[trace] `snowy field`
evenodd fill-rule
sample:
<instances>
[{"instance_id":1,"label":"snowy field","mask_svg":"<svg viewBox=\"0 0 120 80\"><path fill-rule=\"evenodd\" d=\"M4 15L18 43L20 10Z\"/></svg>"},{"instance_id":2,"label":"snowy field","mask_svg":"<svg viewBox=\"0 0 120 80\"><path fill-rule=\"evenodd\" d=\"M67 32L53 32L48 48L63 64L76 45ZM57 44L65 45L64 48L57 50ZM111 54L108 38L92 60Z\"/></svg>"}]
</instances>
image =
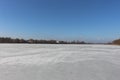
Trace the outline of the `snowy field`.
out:
<instances>
[{"instance_id":1,"label":"snowy field","mask_svg":"<svg viewBox=\"0 0 120 80\"><path fill-rule=\"evenodd\" d=\"M0 80L120 80L120 46L104 45L57 45L37 44L0 44Z\"/></svg>"}]
</instances>

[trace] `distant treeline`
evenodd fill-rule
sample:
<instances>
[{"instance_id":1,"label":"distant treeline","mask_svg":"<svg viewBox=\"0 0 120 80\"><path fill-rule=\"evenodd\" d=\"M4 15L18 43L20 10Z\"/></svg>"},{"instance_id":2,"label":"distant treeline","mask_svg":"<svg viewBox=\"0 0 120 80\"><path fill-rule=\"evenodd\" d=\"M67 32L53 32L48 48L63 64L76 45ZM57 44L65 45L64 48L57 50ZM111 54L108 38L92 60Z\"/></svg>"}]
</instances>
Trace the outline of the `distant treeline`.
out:
<instances>
[{"instance_id":1,"label":"distant treeline","mask_svg":"<svg viewBox=\"0 0 120 80\"><path fill-rule=\"evenodd\" d=\"M120 39L117 39L113 41L112 44L119 45L120 45Z\"/></svg>"},{"instance_id":2,"label":"distant treeline","mask_svg":"<svg viewBox=\"0 0 120 80\"><path fill-rule=\"evenodd\" d=\"M0 43L25 43L38 44L88 44L86 42L82 41L77 41L79 40L75 41L65 41L51 40L43 40L29 39L30 40L21 39L17 38L15 39L8 37L0 37Z\"/></svg>"}]
</instances>

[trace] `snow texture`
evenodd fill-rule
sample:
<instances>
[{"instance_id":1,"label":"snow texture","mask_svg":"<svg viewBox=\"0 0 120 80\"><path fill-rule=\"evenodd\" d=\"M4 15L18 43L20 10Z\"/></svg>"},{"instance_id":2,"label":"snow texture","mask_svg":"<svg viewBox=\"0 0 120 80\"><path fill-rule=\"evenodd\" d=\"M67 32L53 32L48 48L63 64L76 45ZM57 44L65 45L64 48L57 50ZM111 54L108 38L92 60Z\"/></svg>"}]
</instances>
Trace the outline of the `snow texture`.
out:
<instances>
[{"instance_id":1,"label":"snow texture","mask_svg":"<svg viewBox=\"0 0 120 80\"><path fill-rule=\"evenodd\" d=\"M59 45L41 44L0 44L0 80L120 80L120 46L104 45Z\"/></svg>"}]
</instances>

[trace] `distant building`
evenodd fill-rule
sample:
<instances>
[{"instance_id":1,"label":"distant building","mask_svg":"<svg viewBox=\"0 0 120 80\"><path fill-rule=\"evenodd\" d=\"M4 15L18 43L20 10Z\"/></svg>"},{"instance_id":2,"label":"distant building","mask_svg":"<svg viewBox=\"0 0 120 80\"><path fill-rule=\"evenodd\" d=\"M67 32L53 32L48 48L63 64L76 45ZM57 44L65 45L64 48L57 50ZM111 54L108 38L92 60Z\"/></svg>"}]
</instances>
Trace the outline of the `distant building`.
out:
<instances>
[{"instance_id":1,"label":"distant building","mask_svg":"<svg viewBox=\"0 0 120 80\"><path fill-rule=\"evenodd\" d=\"M56 41L57 44L61 43L59 42L61 41Z\"/></svg>"}]
</instances>

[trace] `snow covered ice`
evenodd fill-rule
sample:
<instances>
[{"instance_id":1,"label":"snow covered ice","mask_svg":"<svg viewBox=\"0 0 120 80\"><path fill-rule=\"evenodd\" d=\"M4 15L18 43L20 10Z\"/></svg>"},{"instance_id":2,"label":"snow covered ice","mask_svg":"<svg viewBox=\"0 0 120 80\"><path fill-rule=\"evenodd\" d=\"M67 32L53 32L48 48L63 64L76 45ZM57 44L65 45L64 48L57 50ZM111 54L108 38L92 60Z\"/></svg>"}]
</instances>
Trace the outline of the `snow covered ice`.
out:
<instances>
[{"instance_id":1,"label":"snow covered ice","mask_svg":"<svg viewBox=\"0 0 120 80\"><path fill-rule=\"evenodd\" d=\"M0 80L120 80L120 46L108 45L61 45L63 44L59 45L41 44L0 44Z\"/></svg>"}]
</instances>

